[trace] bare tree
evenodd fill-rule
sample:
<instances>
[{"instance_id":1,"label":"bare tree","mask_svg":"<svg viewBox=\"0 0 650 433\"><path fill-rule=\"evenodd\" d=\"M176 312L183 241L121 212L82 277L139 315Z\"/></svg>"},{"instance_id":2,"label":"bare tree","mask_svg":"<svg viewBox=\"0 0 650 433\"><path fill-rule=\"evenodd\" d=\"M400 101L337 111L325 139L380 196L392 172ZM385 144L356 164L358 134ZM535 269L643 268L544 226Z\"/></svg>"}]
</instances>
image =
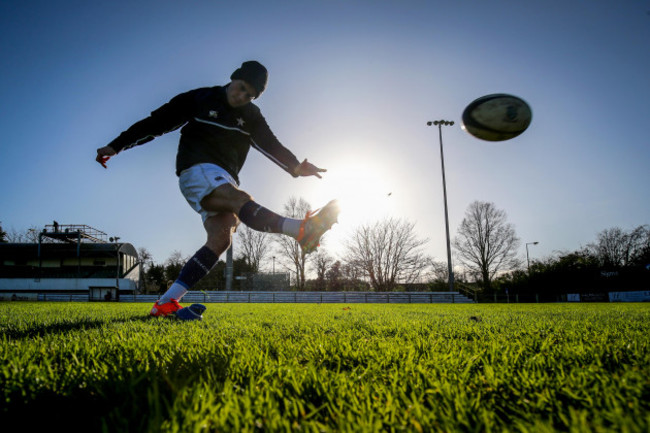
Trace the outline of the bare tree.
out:
<instances>
[{"instance_id":1,"label":"bare tree","mask_svg":"<svg viewBox=\"0 0 650 433\"><path fill-rule=\"evenodd\" d=\"M362 225L357 228L346 243L345 262L352 269L360 272L369 279L372 286L376 291L390 291L399 283L411 283L417 281L427 264L427 259L421 251L421 247L429 241L425 239L418 239L414 231L415 224L405 220L392 218L388 218L373 224Z\"/></svg>"},{"instance_id":2,"label":"bare tree","mask_svg":"<svg viewBox=\"0 0 650 433\"><path fill-rule=\"evenodd\" d=\"M40 231L37 227L32 225L28 229L20 231L13 228L7 233L5 234L5 238L8 242L17 243L39 243L39 237ZM51 242L50 238L45 238L42 242Z\"/></svg>"},{"instance_id":3,"label":"bare tree","mask_svg":"<svg viewBox=\"0 0 650 433\"><path fill-rule=\"evenodd\" d=\"M183 257L181 252L177 250L174 250L171 255L166 261L164 267L165 278L169 281L173 281L177 279L187 259Z\"/></svg>"},{"instance_id":4,"label":"bare tree","mask_svg":"<svg viewBox=\"0 0 650 433\"><path fill-rule=\"evenodd\" d=\"M341 289L342 285L341 280L342 282L342 273L341 269L342 263L338 260L331 265L330 269L326 272L327 284L329 290L337 291Z\"/></svg>"},{"instance_id":5,"label":"bare tree","mask_svg":"<svg viewBox=\"0 0 650 433\"><path fill-rule=\"evenodd\" d=\"M145 277L153 265L153 260L152 262L153 256L145 247L141 247L137 249L139 261L142 267L142 270L145 276Z\"/></svg>"},{"instance_id":6,"label":"bare tree","mask_svg":"<svg viewBox=\"0 0 650 433\"><path fill-rule=\"evenodd\" d=\"M650 265L650 225L644 225L637 228L641 231L640 238L641 238L637 249L632 252L631 264L635 265L639 265L647 267Z\"/></svg>"},{"instance_id":7,"label":"bare tree","mask_svg":"<svg viewBox=\"0 0 650 433\"><path fill-rule=\"evenodd\" d=\"M144 265L149 265L152 260L153 256L145 247L141 247L137 249L139 261Z\"/></svg>"},{"instance_id":8,"label":"bare tree","mask_svg":"<svg viewBox=\"0 0 650 433\"><path fill-rule=\"evenodd\" d=\"M24 235L25 234L20 231L19 231L12 227L12 228L7 231L5 237L8 242L13 243L21 243L26 242L26 240Z\"/></svg>"},{"instance_id":9,"label":"bare tree","mask_svg":"<svg viewBox=\"0 0 650 433\"><path fill-rule=\"evenodd\" d=\"M303 290L305 286L305 270L307 262L306 255L296 240L290 237L282 235L275 236L278 247L278 252L286 267L296 273L296 285L299 290ZM293 218L304 218L307 212L311 210L310 204L302 198L297 199L292 196L284 206L284 215Z\"/></svg>"},{"instance_id":10,"label":"bare tree","mask_svg":"<svg viewBox=\"0 0 650 433\"><path fill-rule=\"evenodd\" d=\"M443 284L447 284L449 279L449 273L448 264L445 262L437 261L431 258L428 264L429 266L429 271L428 280L431 282Z\"/></svg>"},{"instance_id":11,"label":"bare tree","mask_svg":"<svg viewBox=\"0 0 650 433\"><path fill-rule=\"evenodd\" d=\"M236 245L240 250L239 252L242 257L254 272L259 272L260 266L270 249L270 234L266 232L262 232L254 230L244 225L240 225L237 230L237 239L238 241Z\"/></svg>"},{"instance_id":12,"label":"bare tree","mask_svg":"<svg viewBox=\"0 0 650 433\"><path fill-rule=\"evenodd\" d=\"M154 264L152 255L147 248L141 247L137 249L139 261L142 267L143 289L144 293L157 293L162 290L164 290L166 283L164 273L165 267L162 265L158 265Z\"/></svg>"},{"instance_id":13,"label":"bare tree","mask_svg":"<svg viewBox=\"0 0 650 433\"><path fill-rule=\"evenodd\" d=\"M475 201L469 205L464 218L459 228L453 242L458 257L461 262L480 278L484 289L489 289L493 278L498 272L518 268L522 262L517 256L517 250L520 244L513 225L507 222L505 212L496 208L494 204L490 202Z\"/></svg>"},{"instance_id":14,"label":"bare tree","mask_svg":"<svg viewBox=\"0 0 650 433\"><path fill-rule=\"evenodd\" d=\"M643 225L627 231L617 227L604 230L598 233L596 243L589 244L588 248L599 260L601 265L605 267L615 268L629 266L634 259L640 255L642 250L646 247L650 239L650 229L647 225Z\"/></svg>"},{"instance_id":15,"label":"bare tree","mask_svg":"<svg viewBox=\"0 0 650 433\"><path fill-rule=\"evenodd\" d=\"M324 290L326 287L326 279L327 273L331 266L334 262L334 258L326 251L323 249L318 249L315 253L311 255L311 260L316 269L317 277L317 288L320 290Z\"/></svg>"}]
</instances>

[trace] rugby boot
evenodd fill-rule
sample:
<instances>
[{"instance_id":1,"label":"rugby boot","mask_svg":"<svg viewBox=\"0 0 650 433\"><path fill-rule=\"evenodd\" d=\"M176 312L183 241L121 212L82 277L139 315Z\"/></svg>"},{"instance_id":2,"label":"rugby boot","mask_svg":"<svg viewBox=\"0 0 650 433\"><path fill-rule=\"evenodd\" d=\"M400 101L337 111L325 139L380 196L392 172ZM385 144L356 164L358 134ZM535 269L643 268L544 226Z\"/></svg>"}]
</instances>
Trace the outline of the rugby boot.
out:
<instances>
[{"instance_id":1,"label":"rugby boot","mask_svg":"<svg viewBox=\"0 0 650 433\"><path fill-rule=\"evenodd\" d=\"M300 227L299 235L296 239L306 255L316 250L319 245L320 239L326 231L330 229L334 223L338 222L338 215L340 211L338 201L332 200L322 208L309 213L308 211Z\"/></svg>"},{"instance_id":2,"label":"rugby boot","mask_svg":"<svg viewBox=\"0 0 650 433\"><path fill-rule=\"evenodd\" d=\"M202 320L202 314L206 309L205 305L199 304L193 304L188 307L182 308L176 311L175 315L177 319L185 321Z\"/></svg>"},{"instance_id":3,"label":"rugby boot","mask_svg":"<svg viewBox=\"0 0 650 433\"><path fill-rule=\"evenodd\" d=\"M150 315L156 317L164 317L173 314L182 308L179 304L176 299L172 299L164 304L160 304L160 301L156 301L150 312Z\"/></svg>"}]
</instances>

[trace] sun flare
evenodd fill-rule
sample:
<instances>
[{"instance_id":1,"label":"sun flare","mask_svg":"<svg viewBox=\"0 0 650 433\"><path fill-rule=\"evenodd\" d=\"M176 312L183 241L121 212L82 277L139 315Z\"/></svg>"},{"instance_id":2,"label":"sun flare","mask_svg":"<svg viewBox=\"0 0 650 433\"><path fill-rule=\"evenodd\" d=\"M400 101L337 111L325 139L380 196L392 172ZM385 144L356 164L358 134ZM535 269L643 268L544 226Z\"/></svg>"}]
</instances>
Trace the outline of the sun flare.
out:
<instances>
[{"instance_id":1,"label":"sun flare","mask_svg":"<svg viewBox=\"0 0 650 433\"><path fill-rule=\"evenodd\" d=\"M363 164L340 164L330 169L324 175L322 180L311 192L310 196L314 196L314 202L326 204L329 200L335 199L339 201L341 211L338 224L333 231L339 232L350 230L361 224L377 220L392 211L394 207L391 174L376 164L367 163Z\"/></svg>"}]
</instances>

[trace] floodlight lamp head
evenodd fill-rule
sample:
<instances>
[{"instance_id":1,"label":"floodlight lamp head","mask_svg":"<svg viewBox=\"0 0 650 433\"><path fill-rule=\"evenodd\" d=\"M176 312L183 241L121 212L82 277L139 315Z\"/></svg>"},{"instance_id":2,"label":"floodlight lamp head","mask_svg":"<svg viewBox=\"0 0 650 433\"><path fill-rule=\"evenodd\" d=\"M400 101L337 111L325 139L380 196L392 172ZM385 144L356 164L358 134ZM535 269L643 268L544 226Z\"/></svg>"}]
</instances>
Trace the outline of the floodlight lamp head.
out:
<instances>
[{"instance_id":1,"label":"floodlight lamp head","mask_svg":"<svg viewBox=\"0 0 650 433\"><path fill-rule=\"evenodd\" d=\"M447 126L454 125L454 121L438 120L434 121L428 121L427 124L429 126L433 125L437 126L441 125L440 126L444 125Z\"/></svg>"}]
</instances>

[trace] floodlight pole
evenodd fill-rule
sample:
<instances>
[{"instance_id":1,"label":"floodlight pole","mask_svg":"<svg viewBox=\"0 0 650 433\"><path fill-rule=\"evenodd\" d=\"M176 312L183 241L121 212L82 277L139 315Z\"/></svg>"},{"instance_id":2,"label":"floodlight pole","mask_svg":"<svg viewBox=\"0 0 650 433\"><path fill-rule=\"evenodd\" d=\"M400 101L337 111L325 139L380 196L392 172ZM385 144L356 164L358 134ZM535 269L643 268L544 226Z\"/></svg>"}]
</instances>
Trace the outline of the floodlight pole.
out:
<instances>
[{"instance_id":1,"label":"floodlight pole","mask_svg":"<svg viewBox=\"0 0 650 433\"><path fill-rule=\"evenodd\" d=\"M536 245L540 242L535 241L535 242L526 243L527 262L527 264L528 273L530 273L530 263L529 256L528 245Z\"/></svg>"},{"instance_id":2,"label":"floodlight pole","mask_svg":"<svg viewBox=\"0 0 650 433\"><path fill-rule=\"evenodd\" d=\"M118 242L120 238L116 236L114 237L109 238L109 241L113 242L114 241L116 245L116 256L117 260L116 277L116 300L119 301L119 289L120 267L120 250L121 248ZM79 240L79 244L80 246L80 242Z\"/></svg>"},{"instance_id":3,"label":"floodlight pole","mask_svg":"<svg viewBox=\"0 0 650 433\"><path fill-rule=\"evenodd\" d=\"M233 262L233 247L231 242L231 244L227 251L226 260L225 279L226 277L226 291L232 291L232 286L234 269Z\"/></svg>"},{"instance_id":4,"label":"floodlight pole","mask_svg":"<svg viewBox=\"0 0 650 433\"><path fill-rule=\"evenodd\" d=\"M447 248L448 270L449 277L448 278L449 290L454 292L454 277L452 265L449 228L447 197L444 161L443 142L441 129L443 125L448 126L454 125L454 121L438 120L436 121L431 121L427 122L427 126L436 125L439 129L439 135L440 149L442 172L443 193L445 217L446 237Z\"/></svg>"}]
</instances>

